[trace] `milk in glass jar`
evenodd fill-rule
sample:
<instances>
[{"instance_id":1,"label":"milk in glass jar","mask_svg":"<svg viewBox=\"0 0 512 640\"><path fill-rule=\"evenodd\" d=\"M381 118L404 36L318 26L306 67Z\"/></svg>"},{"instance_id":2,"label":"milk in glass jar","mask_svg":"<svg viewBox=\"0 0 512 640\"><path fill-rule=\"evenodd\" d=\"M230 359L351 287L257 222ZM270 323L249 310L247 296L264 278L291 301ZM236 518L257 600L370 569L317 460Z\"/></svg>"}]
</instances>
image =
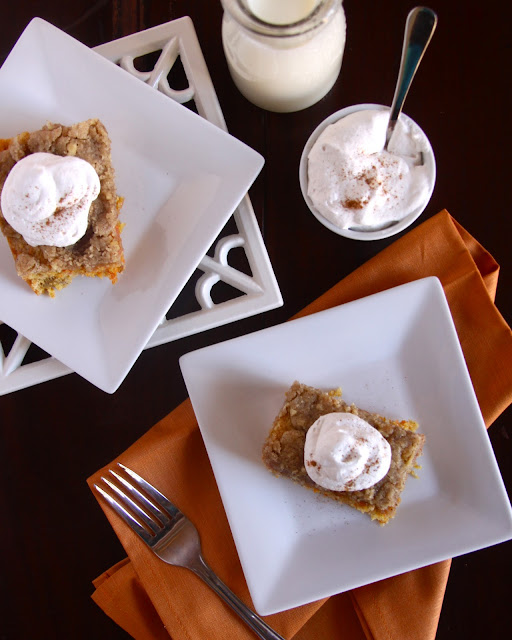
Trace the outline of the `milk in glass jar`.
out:
<instances>
[{"instance_id":1,"label":"milk in glass jar","mask_svg":"<svg viewBox=\"0 0 512 640\"><path fill-rule=\"evenodd\" d=\"M222 40L229 69L234 82L242 94L254 104L266 110L278 112L293 112L309 107L320 100L333 86L339 74L345 45L346 23L341 0L222 0L224 11L222 27Z\"/></svg>"}]
</instances>

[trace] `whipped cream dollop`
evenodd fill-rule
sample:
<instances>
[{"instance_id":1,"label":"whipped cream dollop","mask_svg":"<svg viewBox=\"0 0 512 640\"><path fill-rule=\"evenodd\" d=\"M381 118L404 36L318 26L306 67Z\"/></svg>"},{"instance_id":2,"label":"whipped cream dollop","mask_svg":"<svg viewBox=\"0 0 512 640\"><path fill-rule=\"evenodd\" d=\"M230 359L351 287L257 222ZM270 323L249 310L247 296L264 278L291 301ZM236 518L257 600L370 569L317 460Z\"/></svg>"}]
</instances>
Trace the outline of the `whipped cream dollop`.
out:
<instances>
[{"instance_id":1,"label":"whipped cream dollop","mask_svg":"<svg viewBox=\"0 0 512 640\"><path fill-rule=\"evenodd\" d=\"M374 485L386 475L391 463L391 447L379 431L358 416L350 413L338 412L324 415L317 419L307 432L304 453L304 462L306 471L311 479L319 486L334 491L353 491L366 489Z\"/></svg>"},{"instance_id":2,"label":"whipped cream dollop","mask_svg":"<svg viewBox=\"0 0 512 640\"><path fill-rule=\"evenodd\" d=\"M430 168L420 163L420 151L424 154L430 153L430 146L425 135L413 121L402 116L398 120L387 150L384 151L386 132L389 116L389 110L364 110L354 112L327 126L317 139L308 155L308 195L317 211L337 227L342 229L362 227L382 228L391 222L400 220L428 201L433 187L433 176Z\"/></svg>"},{"instance_id":3,"label":"whipped cream dollop","mask_svg":"<svg viewBox=\"0 0 512 640\"><path fill-rule=\"evenodd\" d=\"M98 175L92 165L84 160L73 156L59 156L48 153L39 152L24 157L16 163L9 173L2 189L0 205L5 219L24 239L31 246L47 245L59 247L68 246L78 241L87 231L89 208L100 192L100 183Z\"/></svg>"}]
</instances>

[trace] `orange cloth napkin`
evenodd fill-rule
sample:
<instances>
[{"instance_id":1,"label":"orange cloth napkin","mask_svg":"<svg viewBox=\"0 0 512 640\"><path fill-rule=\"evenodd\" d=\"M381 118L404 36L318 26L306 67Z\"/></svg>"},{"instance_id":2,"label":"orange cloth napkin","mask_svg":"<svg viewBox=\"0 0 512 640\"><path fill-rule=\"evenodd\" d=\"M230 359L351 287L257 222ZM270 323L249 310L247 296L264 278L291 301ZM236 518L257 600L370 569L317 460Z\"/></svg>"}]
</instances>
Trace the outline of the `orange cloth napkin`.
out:
<instances>
[{"instance_id":1,"label":"orange cloth napkin","mask_svg":"<svg viewBox=\"0 0 512 640\"><path fill-rule=\"evenodd\" d=\"M499 267L486 250L446 212L442 211L398 240L340 282L299 314L312 313L427 276L438 276L444 287L484 418L488 426L512 401L512 332L494 305ZM107 571L94 582L96 589L92 599L136 640L223 640L227 638L253 640L254 636L220 599L192 573L184 569L171 567L159 560L100 499L101 506L128 554L128 558ZM434 640L451 563L446 561L372 584L320 601L267 617L266 621L287 639L304 640L327 638L334 640L389 640L399 638L414 640ZM157 487L182 509L198 527L206 560L223 581L247 604L252 605L225 514L191 405L187 400L155 426L118 458ZM90 485L100 476L100 471L87 480Z\"/></svg>"}]
</instances>

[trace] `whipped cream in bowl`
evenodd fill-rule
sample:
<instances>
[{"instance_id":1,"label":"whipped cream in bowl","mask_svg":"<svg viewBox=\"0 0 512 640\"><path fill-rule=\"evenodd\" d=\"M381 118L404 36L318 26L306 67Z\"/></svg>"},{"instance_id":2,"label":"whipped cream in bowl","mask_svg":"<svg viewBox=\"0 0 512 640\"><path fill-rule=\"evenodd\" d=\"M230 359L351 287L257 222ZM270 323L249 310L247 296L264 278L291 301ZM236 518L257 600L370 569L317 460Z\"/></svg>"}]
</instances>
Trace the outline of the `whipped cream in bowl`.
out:
<instances>
[{"instance_id":1,"label":"whipped cream in bowl","mask_svg":"<svg viewBox=\"0 0 512 640\"><path fill-rule=\"evenodd\" d=\"M402 231L414 222L422 213L430 200L435 185L436 169L434 154L427 136L413 120L402 113L399 119L387 150L383 150L390 109L382 105L362 104L345 108L331 115L316 128L305 145L300 162L299 177L303 196L310 210L323 225L338 234L352 239L371 240L386 238Z\"/></svg>"}]
</instances>

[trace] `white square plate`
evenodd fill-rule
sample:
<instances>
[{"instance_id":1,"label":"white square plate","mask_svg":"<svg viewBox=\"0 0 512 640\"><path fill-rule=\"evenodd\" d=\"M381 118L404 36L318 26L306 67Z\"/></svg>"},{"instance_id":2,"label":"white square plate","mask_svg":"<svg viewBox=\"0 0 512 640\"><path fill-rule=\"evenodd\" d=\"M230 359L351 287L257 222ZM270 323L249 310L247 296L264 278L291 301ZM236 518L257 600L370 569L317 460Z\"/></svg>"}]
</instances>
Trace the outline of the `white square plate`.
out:
<instances>
[{"instance_id":1,"label":"white square plate","mask_svg":"<svg viewBox=\"0 0 512 640\"><path fill-rule=\"evenodd\" d=\"M190 353L179 361L219 488L255 608L264 616L512 538L512 513L477 402L442 287L436 278L426 278L335 308ZM345 400L395 419L416 419L427 438L418 479L409 478L396 517L383 527L349 507L331 501L267 471L261 461L262 444L284 400L284 392L294 380L325 389L341 386Z\"/></svg>"},{"instance_id":2,"label":"white square plate","mask_svg":"<svg viewBox=\"0 0 512 640\"><path fill-rule=\"evenodd\" d=\"M123 234L126 266L115 287L107 280L77 278L54 299L35 295L16 274L12 257L5 240L0 237L0 319L101 389L112 393L117 389L169 308L261 169L264 160L259 154L217 127L142 82L45 21L36 18L30 22L0 70L0 138L8 138L22 131L39 129L47 121L69 124L96 117L105 124L112 142L112 156L118 192L125 199L120 219L126 224Z\"/></svg>"}]
</instances>

